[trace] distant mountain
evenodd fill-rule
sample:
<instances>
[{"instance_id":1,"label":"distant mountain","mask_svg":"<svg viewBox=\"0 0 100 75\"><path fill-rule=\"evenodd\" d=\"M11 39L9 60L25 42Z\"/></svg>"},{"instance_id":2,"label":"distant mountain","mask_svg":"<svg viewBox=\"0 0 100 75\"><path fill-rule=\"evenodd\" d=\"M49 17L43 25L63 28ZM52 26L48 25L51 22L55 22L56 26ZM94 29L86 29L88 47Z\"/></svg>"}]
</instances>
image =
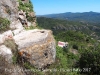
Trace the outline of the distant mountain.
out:
<instances>
[{"instance_id":1,"label":"distant mountain","mask_svg":"<svg viewBox=\"0 0 100 75\"><path fill-rule=\"evenodd\" d=\"M100 13L94 12L90 11L92 12L88 12L78 13L80 12L76 13L69 12L63 13L55 14L41 15L36 16L38 17L44 17L57 19L61 19L74 21L78 21L87 22L96 23L100 23Z\"/></svg>"}]
</instances>

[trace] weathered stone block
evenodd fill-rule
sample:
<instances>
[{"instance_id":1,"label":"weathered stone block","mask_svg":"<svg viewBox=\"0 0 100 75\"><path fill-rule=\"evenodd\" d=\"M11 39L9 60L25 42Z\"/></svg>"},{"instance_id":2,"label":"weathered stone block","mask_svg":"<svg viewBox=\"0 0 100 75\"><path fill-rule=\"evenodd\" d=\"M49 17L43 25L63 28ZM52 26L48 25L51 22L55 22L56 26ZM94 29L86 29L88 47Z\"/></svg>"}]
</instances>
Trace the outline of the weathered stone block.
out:
<instances>
[{"instance_id":1,"label":"weathered stone block","mask_svg":"<svg viewBox=\"0 0 100 75\"><path fill-rule=\"evenodd\" d=\"M30 31L26 31L19 34L15 36L14 35L15 42L18 46L18 50L19 54L22 58L24 58L33 65L38 68L41 68L48 65L49 64L53 63L55 60L56 52L56 48L55 41L52 34L50 30L28 30Z\"/></svg>"}]
</instances>

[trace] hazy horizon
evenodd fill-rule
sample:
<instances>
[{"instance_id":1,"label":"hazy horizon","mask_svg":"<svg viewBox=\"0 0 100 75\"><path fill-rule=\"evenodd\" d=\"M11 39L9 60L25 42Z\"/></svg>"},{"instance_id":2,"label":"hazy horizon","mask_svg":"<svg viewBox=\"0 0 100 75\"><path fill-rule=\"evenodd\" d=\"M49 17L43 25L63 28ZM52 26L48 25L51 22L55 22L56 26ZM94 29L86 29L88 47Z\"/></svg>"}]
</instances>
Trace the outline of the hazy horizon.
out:
<instances>
[{"instance_id":1,"label":"hazy horizon","mask_svg":"<svg viewBox=\"0 0 100 75\"><path fill-rule=\"evenodd\" d=\"M100 6L100 0L40 0L42 1L38 0L31 0L33 4L34 10L36 13L36 15L40 15L53 14L61 13L70 12L90 12L91 11L96 12L100 12L99 8Z\"/></svg>"},{"instance_id":2,"label":"hazy horizon","mask_svg":"<svg viewBox=\"0 0 100 75\"><path fill-rule=\"evenodd\" d=\"M87 13L85 12L65 12L61 13L57 13L45 14L41 14L43 15L47 15L58 14L69 13ZM100 13L100 12L88 11L89 12ZM39 16L38 14L37 16Z\"/></svg>"}]
</instances>

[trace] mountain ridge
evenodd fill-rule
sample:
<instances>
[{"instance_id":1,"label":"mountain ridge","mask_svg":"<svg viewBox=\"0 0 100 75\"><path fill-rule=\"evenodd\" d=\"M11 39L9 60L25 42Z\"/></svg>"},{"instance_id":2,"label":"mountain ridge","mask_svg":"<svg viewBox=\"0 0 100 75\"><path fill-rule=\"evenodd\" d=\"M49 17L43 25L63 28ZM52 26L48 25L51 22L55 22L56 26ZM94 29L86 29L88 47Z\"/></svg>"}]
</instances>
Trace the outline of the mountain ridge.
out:
<instances>
[{"instance_id":1,"label":"mountain ridge","mask_svg":"<svg viewBox=\"0 0 100 75\"><path fill-rule=\"evenodd\" d=\"M100 13L99 12L95 12L89 11L91 12L74 12L76 13L70 12L63 13L53 14L41 15L37 15L37 17L44 17L49 18L60 19L74 21L81 21L95 23L100 23L99 21L100 17Z\"/></svg>"}]
</instances>

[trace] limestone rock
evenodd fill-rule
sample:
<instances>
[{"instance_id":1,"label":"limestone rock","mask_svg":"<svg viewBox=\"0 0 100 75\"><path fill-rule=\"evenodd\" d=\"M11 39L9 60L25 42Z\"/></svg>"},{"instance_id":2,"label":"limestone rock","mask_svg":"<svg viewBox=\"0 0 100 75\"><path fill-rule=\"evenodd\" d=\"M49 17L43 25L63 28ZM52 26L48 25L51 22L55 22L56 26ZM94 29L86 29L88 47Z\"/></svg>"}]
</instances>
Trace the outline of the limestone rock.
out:
<instances>
[{"instance_id":1,"label":"limestone rock","mask_svg":"<svg viewBox=\"0 0 100 75\"><path fill-rule=\"evenodd\" d=\"M28 27L30 27L32 25L31 22L28 22Z\"/></svg>"},{"instance_id":2,"label":"limestone rock","mask_svg":"<svg viewBox=\"0 0 100 75\"><path fill-rule=\"evenodd\" d=\"M15 26L16 29L11 32L15 33L13 34L16 35L22 32L23 30L24 32L24 28L20 22L12 26Z\"/></svg>"},{"instance_id":3,"label":"limestone rock","mask_svg":"<svg viewBox=\"0 0 100 75\"><path fill-rule=\"evenodd\" d=\"M18 17L22 24L23 19L24 20L27 22L26 16L26 12L25 12L22 10L21 9L18 13Z\"/></svg>"},{"instance_id":4,"label":"limestone rock","mask_svg":"<svg viewBox=\"0 0 100 75\"><path fill-rule=\"evenodd\" d=\"M0 34L0 44L3 44L5 40L9 39L13 39L13 34L11 30L9 30L7 31L2 34Z\"/></svg>"},{"instance_id":5,"label":"limestone rock","mask_svg":"<svg viewBox=\"0 0 100 75\"><path fill-rule=\"evenodd\" d=\"M12 62L12 55L13 57L11 50L12 49L7 48L5 45L1 45L0 48L0 57L1 55L7 60L5 61Z\"/></svg>"},{"instance_id":6,"label":"limestone rock","mask_svg":"<svg viewBox=\"0 0 100 75\"><path fill-rule=\"evenodd\" d=\"M49 30L40 30L37 29L33 30L25 31L15 36L14 37L15 42L18 46L18 51L20 56L29 62L33 65L38 68L41 68L45 66L54 62L55 61L56 51L55 41L53 37L52 32Z\"/></svg>"},{"instance_id":7,"label":"limestone rock","mask_svg":"<svg viewBox=\"0 0 100 75\"><path fill-rule=\"evenodd\" d=\"M30 12L29 15L29 16L34 17L36 17L34 12Z\"/></svg>"},{"instance_id":8,"label":"limestone rock","mask_svg":"<svg viewBox=\"0 0 100 75\"><path fill-rule=\"evenodd\" d=\"M24 73L27 73L23 71L22 72L23 68L18 65L14 65L13 63L10 63L5 59L6 58L0 55L0 75L28 75Z\"/></svg>"},{"instance_id":9,"label":"limestone rock","mask_svg":"<svg viewBox=\"0 0 100 75\"><path fill-rule=\"evenodd\" d=\"M0 34L0 44L4 43L4 39L5 41L4 36L3 34Z\"/></svg>"},{"instance_id":10,"label":"limestone rock","mask_svg":"<svg viewBox=\"0 0 100 75\"><path fill-rule=\"evenodd\" d=\"M17 0L1 0L0 3L0 10L1 8L0 13L0 17L5 18L6 18L11 21L15 21L17 18L15 17L19 16L17 14L18 11Z\"/></svg>"},{"instance_id":11,"label":"limestone rock","mask_svg":"<svg viewBox=\"0 0 100 75\"><path fill-rule=\"evenodd\" d=\"M24 3L29 3L29 0L20 0Z\"/></svg>"},{"instance_id":12,"label":"limestone rock","mask_svg":"<svg viewBox=\"0 0 100 75\"><path fill-rule=\"evenodd\" d=\"M11 30L9 30L3 33L5 40L9 39L13 39L13 34Z\"/></svg>"},{"instance_id":13,"label":"limestone rock","mask_svg":"<svg viewBox=\"0 0 100 75\"><path fill-rule=\"evenodd\" d=\"M13 31L14 35L16 35L22 32L23 31L25 30L22 29L17 29Z\"/></svg>"},{"instance_id":14,"label":"limestone rock","mask_svg":"<svg viewBox=\"0 0 100 75\"><path fill-rule=\"evenodd\" d=\"M36 26L36 19L35 12L29 12L31 13L27 14L33 18L32 24L35 28Z\"/></svg>"},{"instance_id":15,"label":"limestone rock","mask_svg":"<svg viewBox=\"0 0 100 75\"><path fill-rule=\"evenodd\" d=\"M10 24L10 28L13 29L22 29L23 27L19 20L15 21L14 21Z\"/></svg>"},{"instance_id":16,"label":"limestone rock","mask_svg":"<svg viewBox=\"0 0 100 75\"><path fill-rule=\"evenodd\" d=\"M10 28L14 31L12 31L14 35L16 35L20 33L25 30L23 26L22 25L19 20L18 21L14 21L10 24Z\"/></svg>"},{"instance_id":17,"label":"limestone rock","mask_svg":"<svg viewBox=\"0 0 100 75\"><path fill-rule=\"evenodd\" d=\"M37 22L32 22L32 24L35 28L37 26L36 23Z\"/></svg>"}]
</instances>

